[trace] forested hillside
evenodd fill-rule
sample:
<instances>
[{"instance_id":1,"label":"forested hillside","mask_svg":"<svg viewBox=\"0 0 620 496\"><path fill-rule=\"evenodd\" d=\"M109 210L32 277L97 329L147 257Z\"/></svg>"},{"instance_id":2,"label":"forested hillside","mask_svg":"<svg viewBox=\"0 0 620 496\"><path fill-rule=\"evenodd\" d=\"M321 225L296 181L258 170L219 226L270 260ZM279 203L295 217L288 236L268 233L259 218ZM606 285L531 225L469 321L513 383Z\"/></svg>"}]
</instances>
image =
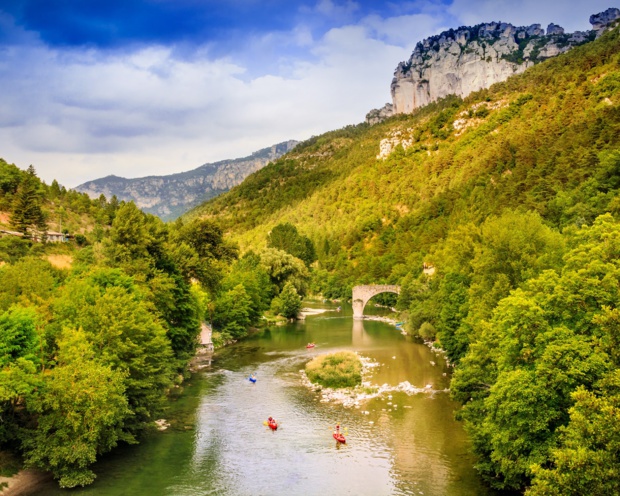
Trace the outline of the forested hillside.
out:
<instances>
[{"instance_id":1,"label":"forested hillside","mask_svg":"<svg viewBox=\"0 0 620 496\"><path fill-rule=\"evenodd\" d=\"M237 246L224 238L222 230L208 219L166 224L155 216L141 212L133 203L89 199L87 195L67 190L55 181L49 186L39 180L32 165L25 171L0 159L0 202L3 226L0 241L0 474L7 475L7 458L15 468L22 464L51 472L63 488L90 484L96 478L90 467L100 455L123 443L137 443L144 433L155 428L155 422L166 410L166 396L183 381L197 345L202 322L213 323L215 345L245 336L269 308L286 317L297 315L308 275L304 262L277 248L277 241L261 256L249 252L239 260ZM66 232L58 237L50 226Z\"/></svg>"},{"instance_id":2,"label":"forested hillside","mask_svg":"<svg viewBox=\"0 0 620 496\"><path fill-rule=\"evenodd\" d=\"M263 246L274 226L290 223L315 244L318 261L313 264L312 290L328 297L350 298L352 285L363 283L401 284L402 291L397 303L410 333L423 336L445 350L456 367L450 392L464 406L459 412L474 443L480 473L495 488L524 490L533 495L620 494L620 311L618 307L620 280L620 34L618 27L598 39L463 100L450 98L375 126L351 126L310 139L273 164L249 177L242 185L191 212L188 218L207 218L215 220L240 243L242 251ZM436 271L430 278L422 273L423 263L434 264Z\"/></svg>"}]
</instances>

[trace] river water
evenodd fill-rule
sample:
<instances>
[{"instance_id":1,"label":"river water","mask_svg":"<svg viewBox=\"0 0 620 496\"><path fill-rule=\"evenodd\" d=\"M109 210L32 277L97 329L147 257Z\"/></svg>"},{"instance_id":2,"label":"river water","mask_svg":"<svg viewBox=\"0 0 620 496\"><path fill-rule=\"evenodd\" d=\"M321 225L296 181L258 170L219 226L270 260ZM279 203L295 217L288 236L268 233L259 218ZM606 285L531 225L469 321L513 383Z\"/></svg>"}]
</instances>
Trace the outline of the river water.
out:
<instances>
[{"instance_id":1,"label":"river water","mask_svg":"<svg viewBox=\"0 0 620 496\"><path fill-rule=\"evenodd\" d=\"M37 489L32 495L179 496L229 495L233 496L308 495L416 495L439 496L492 495L475 474L469 443L461 425L452 418L457 405L449 400L449 369L441 355L401 334L393 325L373 320L353 321L350 306L339 312L330 304L314 303L315 307L329 308L327 312L309 317L303 322L263 330L248 339L217 352L211 366L194 375L179 391L166 414L172 426L164 432L151 434L137 446L120 447L94 466L98 479L91 487L67 492L51 484ZM375 363L365 380L385 391L373 398L348 407L324 397L304 385L300 371L313 356L339 350L353 350ZM347 441L343 446L334 442L332 432L337 421L346 429ZM263 424L269 415L281 422L274 433ZM254 372L258 379L254 385L246 379ZM315 349L305 349L308 342L316 342Z\"/></svg>"}]
</instances>

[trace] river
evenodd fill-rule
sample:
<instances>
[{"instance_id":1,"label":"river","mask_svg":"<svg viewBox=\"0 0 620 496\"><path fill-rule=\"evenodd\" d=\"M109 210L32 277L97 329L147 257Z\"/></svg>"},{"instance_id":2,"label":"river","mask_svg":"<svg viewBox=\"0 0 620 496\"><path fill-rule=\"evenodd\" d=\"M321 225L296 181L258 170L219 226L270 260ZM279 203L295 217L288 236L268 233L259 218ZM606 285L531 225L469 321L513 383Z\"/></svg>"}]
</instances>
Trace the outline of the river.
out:
<instances>
[{"instance_id":1,"label":"river","mask_svg":"<svg viewBox=\"0 0 620 496\"><path fill-rule=\"evenodd\" d=\"M167 496L229 495L233 496L276 495L326 496L331 495L416 495L439 496L492 495L475 473L469 443L461 425L452 418L457 405L449 400L449 370L442 355L402 334L392 325L374 320L354 321L350 306L338 312L335 305L315 303L315 307L327 307L328 311L293 324L265 329L242 341L217 352L211 365L193 376L176 394L166 415L172 426L167 431L150 434L137 446L124 446L107 455L93 467L99 478L91 487L64 492L51 484L30 495ZM375 363L365 380L386 390L377 397L346 407L304 386L300 371L313 356L338 350L353 350ZM339 446L331 436L337 421L346 429L347 443ZM280 422L279 430L272 432L263 423L270 415ZM394 388L408 382L408 392L399 392ZM258 379L254 385L246 379L254 372ZM316 342L315 349L305 349L308 342Z\"/></svg>"}]
</instances>

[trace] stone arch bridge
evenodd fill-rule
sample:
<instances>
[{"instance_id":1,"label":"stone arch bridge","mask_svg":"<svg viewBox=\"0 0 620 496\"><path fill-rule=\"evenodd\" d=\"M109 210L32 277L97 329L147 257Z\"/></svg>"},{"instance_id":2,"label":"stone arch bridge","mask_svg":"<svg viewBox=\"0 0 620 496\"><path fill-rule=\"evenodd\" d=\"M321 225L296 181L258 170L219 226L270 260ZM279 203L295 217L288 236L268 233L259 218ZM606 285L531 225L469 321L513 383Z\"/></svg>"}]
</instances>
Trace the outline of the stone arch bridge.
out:
<instances>
[{"instance_id":1,"label":"stone arch bridge","mask_svg":"<svg viewBox=\"0 0 620 496\"><path fill-rule=\"evenodd\" d=\"M362 285L353 287L352 294L352 299L353 315L354 319L363 319L363 310L368 301L374 296L381 293L389 292L399 294L401 290L400 286L394 285Z\"/></svg>"}]
</instances>

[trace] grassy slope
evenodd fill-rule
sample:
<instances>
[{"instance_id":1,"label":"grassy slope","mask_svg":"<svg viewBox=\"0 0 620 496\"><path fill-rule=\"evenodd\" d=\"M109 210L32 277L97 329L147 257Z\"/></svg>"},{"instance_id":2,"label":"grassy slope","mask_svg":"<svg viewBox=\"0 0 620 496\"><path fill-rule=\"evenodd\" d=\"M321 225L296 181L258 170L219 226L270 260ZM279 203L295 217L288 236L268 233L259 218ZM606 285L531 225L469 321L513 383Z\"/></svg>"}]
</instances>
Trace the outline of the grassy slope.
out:
<instances>
[{"instance_id":1,"label":"grassy slope","mask_svg":"<svg viewBox=\"0 0 620 496\"><path fill-rule=\"evenodd\" d=\"M216 216L245 248L263 245L266 233L279 222L290 221L312 237L320 251L326 239L345 251L349 260L389 256L388 265L406 264L408 253L426 253L456 225L469 221L477 222L508 207L536 210L557 228L580 219L589 220L602 211L614 209L613 193L599 186L610 173L608 155L620 145L620 37L618 28L600 39L532 68L525 73L462 100L449 99L419 110L414 115L397 117L376 126L353 126L312 138L290 154L249 177L242 185L190 212L189 216ZM384 161L376 158L381 140L399 133L415 143L405 150L399 147ZM453 128L454 119L482 106L489 108L487 117L467 119L472 126L460 134ZM375 277L390 279L387 269L378 269Z\"/></svg>"}]
</instances>

